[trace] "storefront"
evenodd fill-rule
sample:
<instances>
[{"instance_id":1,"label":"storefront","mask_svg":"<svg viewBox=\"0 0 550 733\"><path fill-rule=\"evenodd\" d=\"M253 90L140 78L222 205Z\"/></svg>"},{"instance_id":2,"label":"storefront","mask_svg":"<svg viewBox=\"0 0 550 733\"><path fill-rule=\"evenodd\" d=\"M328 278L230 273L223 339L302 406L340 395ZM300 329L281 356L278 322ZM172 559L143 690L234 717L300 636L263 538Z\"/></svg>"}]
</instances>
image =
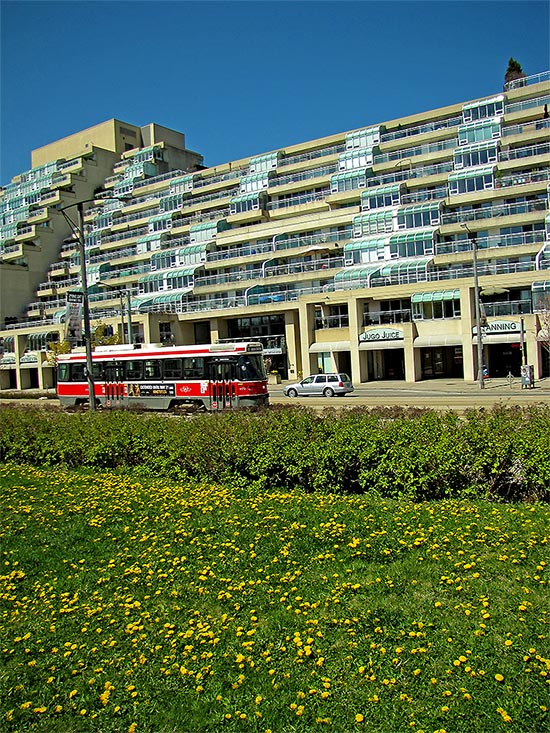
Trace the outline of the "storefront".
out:
<instances>
[{"instance_id":1,"label":"storefront","mask_svg":"<svg viewBox=\"0 0 550 733\"><path fill-rule=\"evenodd\" d=\"M405 380L404 334L402 329L391 327L378 327L369 329L359 335L359 346L362 381L389 380Z\"/></svg>"},{"instance_id":2,"label":"storefront","mask_svg":"<svg viewBox=\"0 0 550 733\"><path fill-rule=\"evenodd\" d=\"M524 342L525 335L522 321L500 319L488 322L482 329L483 358L488 377L497 378L506 378L510 373L519 378L521 371L521 366L525 361L524 351L525 347ZM477 346L477 330L474 326L473 333L473 344Z\"/></svg>"}]
</instances>

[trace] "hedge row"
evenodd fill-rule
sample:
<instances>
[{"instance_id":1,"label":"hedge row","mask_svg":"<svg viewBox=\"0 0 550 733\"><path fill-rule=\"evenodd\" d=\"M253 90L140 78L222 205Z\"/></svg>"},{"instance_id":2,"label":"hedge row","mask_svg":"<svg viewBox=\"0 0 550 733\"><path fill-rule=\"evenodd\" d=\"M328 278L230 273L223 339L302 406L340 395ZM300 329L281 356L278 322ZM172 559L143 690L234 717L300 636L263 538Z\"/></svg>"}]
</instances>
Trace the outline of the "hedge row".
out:
<instances>
[{"instance_id":1,"label":"hedge row","mask_svg":"<svg viewBox=\"0 0 550 733\"><path fill-rule=\"evenodd\" d=\"M550 496L550 407L474 409L463 416L426 411L358 409L318 414L306 408L289 407L271 408L261 413L231 412L218 415L201 414L189 419L159 414L137 414L127 411L70 414L8 407L0 410L0 462L15 461L40 466L56 466L103 470L132 470L141 476L186 481L194 480L218 483L239 483L266 489L320 491L366 493L384 497L420 500L459 497L546 501Z\"/></svg>"}]
</instances>

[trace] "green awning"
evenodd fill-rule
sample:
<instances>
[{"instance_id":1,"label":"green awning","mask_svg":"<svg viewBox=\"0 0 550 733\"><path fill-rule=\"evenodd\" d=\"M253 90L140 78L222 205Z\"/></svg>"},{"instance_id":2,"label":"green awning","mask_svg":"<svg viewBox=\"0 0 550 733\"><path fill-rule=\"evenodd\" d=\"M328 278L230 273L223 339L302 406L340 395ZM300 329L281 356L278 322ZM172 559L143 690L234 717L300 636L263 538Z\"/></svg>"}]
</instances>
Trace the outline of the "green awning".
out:
<instances>
[{"instance_id":1,"label":"green awning","mask_svg":"<svg viewBox=\"0 0 550 733\"><path fill-rule=\"evenodd\" d=\"M469 178L475 178L484 176L489 175L493 175L495 168L494 164L493 166L481 166L467 169L451 173L450 174L448 179L449 181L462 180Z\"/></svg>"},{"instance_id":2,"label":"green awning","mask_svg":"<svg viewBox=\"0 0 550 733\"><path fill-rule=\"evenodd\" d=\"M432 292L416 293L413 294L411 300L412 303L441 301L460 300L460 291L456 289L454 290L436 291Z\"/></svg>"},{"instance_id":3,"label":"green awning","mask_svg":"<svg viewBox=\"0 0 550 733\"><path fill-rule=\"evenodd\" d=\"M386 263L380 270L379 275L382 277L386 277L399 276L405 274L407 275L411 273L422 271L426 274L429 263L433 261L433 257L423 257L425 258L403 259L397 259L389 263Z\"/></svg>"},{"instance_id":4,"label":"green awning","mask_svg":"<svg viewBox=\"0 0 550 733\"><path fill-rule=\"evenodd\" d=\"M353 218L353 226L361 226L363 223L368 224L372 222L387 221L393 221L393 211L385 209L374 209Z\"/></svg>"},{"instance_id":5,"label":"green awning","mask_svg":"<svg viewBox=\"0 0 550 733\"><path fill-rule=\"evenodd\" d=\"M217 230L218 224L218 220L211 220L213 221L202 222L204 223L195 224L190 227L190 232L203 231L211 229Z\"/></svg>"},{"instance_id":6,"label":"green awning","mask_svg":"<svg viewBox=\"0 0 550 733\"><path fill-rule=\"evenodd\" d=\"M381 249L389 245L391 239L387 236L385 237L376 237L371 239L361 240L349 242L344 245L344 252L364 251L364 252Z\"/></svg>"},{"instance_id":7,"label":"green awning","mask_svg":"<svg viewBox=\"0 0 550 733\"><path fill-rule=\"evenodd\" d=\"M156 241L160 242L163 235L163 232L157 232L155 233L149 234L141 236L136 239L136 243L140 244L141 243L147 243L151 242Z\"/></svg>"},{"instance_id":8,"label":"green awning","mask_svg":"<svg viewBox=\"0 0 550 733\"><path fill-rule=\"evenodd\" d=\"M415 243L421 241L433 240L435 232L435 228L420 228L411 231L393 234L389 237L391 245L408 244Z\"/></svg>"},{"instance_id":9,"label":"green awning","mask_svg":"<svg viewBox=\"0 0 550 733\"><path fill-rule=\"evenodd\" d=\"M382 267L383 263L372 263L370 264L357 266L346 268L336 273L334 279L335 283L355 282L363 280L368 280L369 276L378 271Z\"/></svg>"},{"instance_id":10,"label":"green awning","mask_svg":"<svg viewBox=\"0 0 550 733\"><path fill-rule=\"evenodd\" d=\"M140 312L143 309L151 303L153 299L152 293L147 295L134 297L131 298L131 306L132 310L136 310Z\"/></svg>"},{"instance_id":11,"label":"green awning","mask_svg":"<svg viewBox=\"0 0 550 733\"><path fill-rule=\"evenodd\" d=\"M495 104L500 102L504 102L504 95L498 95L498 96L467 103L462 105L462 111L488 105L491 104Z\"/></svg>"},{"instance_id":12,"label":"green awning","mask_svg":"<svg viewBox=\"0 0 550 733\"><path fill-rule=\"evenodd\" d=\"M332 175L330 181L331 179L331 184L340 181L348 180L354 178L363 176L366 177L368 171L372 170L369 168L358 168L356 169Z\"/></svg>"},{"instance_id":13,"label":"green awning","mask_svg":"<svg viewBox=\"0 0 550 733\"><path fill-rule=\"evenodd\" d=\"M435 211L439 211L440 207L440 202L433 202L427 203L419 204L403 207L398 210L398 215L407 215Z\"/></svg>"},{"instance_id":14,"label":"green awning","mask_svg":"<svg viewBox=\"0 0 550 733\"><path fill-rule=\"evenodd\" d=\"M230 198L230 204L244 203L248 201L258 201L262 192L258 191L253 192L236 196Z\"/></svg>"},{"instance_id":15,"label":"green awning","mask_svg":"<svg viewBox=\"0 0 550 733\"><path fill-rule=\"evenodd\" d=\"M191 292L192 288L185 288L185 289L159 295L154 297L151 303L152 306L159 305L166 305L181 302L183 296L190 292Z\"/></svg>"},{"instance_id":16,"label":"green awning","mask_svg":"<svg viewBox=\"0 0 550 733\"><path fill-rule=\"evenodd\" d=\"M161 271L154 271L156 272L151 272L144 275L139 278L138 283L142 283L149 282L157 280L162 281L164 273Z\"/></svg>"},{"instance_id":17,"label":"green awning","mask_svg":"<svg viewBox=\"0 0 550 733\"><path fill-rule=\"evenodd\" d=\"M406 186L403 182L387 184L370 188L366 191L362 191L361 199L373 196L384 195L388 194L399 193L405 190Z\"/></svg>"},{"instance_id":18,"label":"green awning","mask_svg":"<svg viewBox=\"0 0 550 733\"><path fill-rule=\"evenodd\" d=\"M198 265L174 270L168 270L164 273L168 279L189 276L193 276Z\"/></svg>"}]
</instances>

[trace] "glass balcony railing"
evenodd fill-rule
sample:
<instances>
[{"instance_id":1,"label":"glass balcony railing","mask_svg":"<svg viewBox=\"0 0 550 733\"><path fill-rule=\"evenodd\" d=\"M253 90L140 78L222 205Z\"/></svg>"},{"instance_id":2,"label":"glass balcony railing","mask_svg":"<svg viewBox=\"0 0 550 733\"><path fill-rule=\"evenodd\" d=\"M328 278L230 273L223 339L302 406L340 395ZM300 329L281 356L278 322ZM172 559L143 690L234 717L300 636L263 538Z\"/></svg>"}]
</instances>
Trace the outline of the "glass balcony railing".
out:
<instances>
[{"instance_id":1,"label":"glass balcony railing","mask_svg":"<svg viewBox=\"0 0 550 733\"><path fill-rule=\"evenodd\" d=\"M496 177L495 180L495 188L497 189L530 184L540 182L545 182L550 180L550 168L546 168L538 171L534 170L532 171L518 172L508 176Z\"/></svg>"},{"instance_id":2,"label":"glass balcony railing","mask_svg":"<svg viewBox=\"0 0 550 733\"><path fill-rule=\"evenodd\" d=\"M402 139L403 138L455 127L462 124L463 120L462 116L457 116L420 125L390 132L381 133L381 143Z\"/></svg>"},{"instance_id":3,"label":"glass balcony railing","mask_svg":"<svg viewBox=\"0 0 550 733\"><path fill-rule=\"evenodd\" d=\"M288 207L311 203L325 199L330 193L330 188L326 188L321 191L298 194L294 196L285 197L275 201L269 202L267 206L268 210L275 210Z\"/></svg>"},{"instance_id":4,"label":"glass balcony railing","mask_svg":"<svg viewBox=\"0 0 550 733\"><path fill-rule=\"evenodd\" d=\"M269 187L281 186L291 183L331 175L338 172L338 164L332 164L334 165L311 169L293 174L271 178L269 181Z\"/></svg>"},{"instance_id":5,"label":"glass balcony railing","mask_svg":"<svg viewBox=\"0 0 550 733\"><path fill-rule=\"evenodd\" d=\"M505 114L511 113L545 105L550 104L550 95L546 95L535 98L519 102L511 103L505 105Z\"/></svg>"},{"instance_id":6,"label":"glass balcony railing","mask_svg":"<svg viewBox=\"0 0 550 733\"><path fill-rule=\"evenodd\" d=\"M282 167L306 161L341 153L345 151L346 147L344 143L339 144L316 150L290 156L286 156L281 159L278 167Z\"/></svg>"},{"instance_id":7,"label":"glass balcony railing","mask_svg":"<svg viewBox=\"0 0 550 733\"><path fill-rule=\"evenodd\" d=\"M550 128L550 119L543 119L532 122L528 122L521 124L507 126L502 129L502 137L504 137L526 133L538 130L542 130Z\"/></svg>"},{"instance_id":8,"label":"glass balcony railing","mask_svg":"<svg viewBox=\"0 0 550 733\"><path fill-rule=\"evenodd\" d=\"M481 237L476 240L478 250L496 248L510 246L519 246L533 244L540 245L545 237L545 233L542 229L541 231L502 235L494 235L485 237ZM464 238L451 243L442 242L436 244L436 255L451 254L472 250L471 244L468 238Z\"/></svg>"},{"instance_id":9,"label":"glass balcony railing","mask_svg":"<svg viewBox=\"0 0 550 733\"><path fill-rule=\"evenodd\" d=\"M483 301L484 310L487 317L496 317L514 315L522 315L532 313L532 301L529 299L522 299L524 300L504 301L492 303Z\"/></svg>"},{"instance_id":10,"label":"glass balcony railing","mask_svg":"<svg viewBox=\"0 0 550 733\"><path fill-rule=\"evenodd\" d=\"M349 314L341 314L339 315L335 315L315 318L314 323L314 329L318 330L336 328L349 328Z\"/></svg>"},{"instance_id":11,"label":"glass balcony railing","mask_svg":"<svg viewBox=\"0 0 550 733\"><path fill-rule=\"evenodd\" d=\"M411 309L401 309L399 310L393 310L368 313L364 314L363 319L363 326L380 325L389 325L410 322L411 320Z\"/></svg>"},{"instance_id":12,"label":"glass balcony railing","mask_svg":"<svg viewBox=\"0 0 550 733\"><path fill-rule=\"evenodd\" d=\"M405 148L401 150L387 153L374 154L374 164L396 161L407 158L426 154L454 149L458 146L458 138L449 139L412 148Z\"/></svg>"},{"instance_id":13,"label":"glass balcony railing","mask_svg":"<svg viewBox=\"0 0 550 733\"><path fill-rule=\"evenodd\" d=\"M505 161L516 160L541 155L548 155L550 152L550 143L540 143L542 144L520 147L501 151L499 155L499 161Z\"/></svg>"},{"instance_id":14,"label":"glass balcony railing","mask_svg":"<svg viewBox=\"0 0 550 733\"><path fill-rule=\"evenodd\" d=\"M441 215L441 221L442 225L501 217L519 215L536 211L544 212L548 209L546 199L536 199L531 201L506 204L499 204L476 209L461 209L449 212L446 212Z\"/></svg>"},{"instance_id":15,"label":"glass balcony railing","mask_svg":"<svg viewBox=\"0 0 550 733\"><path fill-rule=\"evenodd\" d=\"M534 75L527 76L521 79L514 80L505 84L505 90L508 91L514 89L520 88L526 86L543 82L550 80L550 71L545 71Z\"/></svg>"}]
</instances>

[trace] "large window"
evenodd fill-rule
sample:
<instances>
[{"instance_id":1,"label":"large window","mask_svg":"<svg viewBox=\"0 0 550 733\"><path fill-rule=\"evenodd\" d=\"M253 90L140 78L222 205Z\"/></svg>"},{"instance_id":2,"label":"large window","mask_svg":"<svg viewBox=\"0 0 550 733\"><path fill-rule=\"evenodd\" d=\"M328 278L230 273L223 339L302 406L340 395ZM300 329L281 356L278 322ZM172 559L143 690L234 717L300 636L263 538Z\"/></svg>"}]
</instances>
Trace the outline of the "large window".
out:
<instances>
[{"instance_id":1,"label":"large window","mask_svg":"<svg viewBox=\"0 0 550 733\"><path fill-rule=\"evenodd\" d=\"M413 320L447 319L454 318L460 318L461 314L460 305L460 292L456 290L440 291L413 294L412 299Z\"/></svg>"},{"instance_id":2,"label":"large window","mask_svg":"<svg viewBox=\"0 0 550 733\"><path fill-rule=\"evenodd\" d=\"M358 169L356 170L331 176L331 193L338 193L366 187L368 174L366 169Z\"/></svg>"},{"instance_id":3,"label":"large window","mask_svg":"<svg viewBox=\"0 0 550 733\"><path fill-rule=\"evenodd\" d=\"M490 141L468 145L455 149L454 154L454 166L455 170L459 170L463 168L468 168L493 163L498 161L499 141Z\"/></svg>"},{"instance_id":4,"label":"large window","mask_svg":"<svg viewBox=\"0 0 550 733\"><path fill-rule=\"evenodd\" d=\"M480 191L494 189L494 167L480 167L482 168L470 169L450 174L449 179L449 195L457 195L470 192Z\"/></svg>"},{"instance_id":5,"label":"large window","mask_svg":"<svg viewBox=\"0 0 550 733\"><path fill-rule=\"evenodd\" d=\"M499 96L463 105L463 118L465 123L502 115L504 114L504 95L499 95Z\"/></svg>"},{"instance_id":6,"label":"large window","mask_svg":"<svg viewBox=\"0 0 550 733\"><path fill-rule=\"evenodd\" d=\"M393 231L394 227L394 213L390 210L375 211L371 212L355 217L353 221L354 226L353 233L353 237L360 237L372 234L384 233Z\"/></svg>"},{"instance_id":7,"label":"large window","mask_svg":"<svg viewBox=\"0 0 550 733\"><path fill-rule=\"evenodd\" d=\"M467 145L482 142L493 139L497 139L501 137L501 120L498 116L487 120L483 120L462 125L458 127L458 135L459 145Z\"/></svg>"},{"instance_id":8,"label":"large window","mask_svg":"<svg viewBox=\"0 0 550 733\"><path fill-rule=\"evenodd\" d=\"M399 229L407 229L423 227L436 226L441 222L440 208L438 202L433 204L422 204L405 208L398 211L397 218Z\"/></svg>"}]
</instances>

